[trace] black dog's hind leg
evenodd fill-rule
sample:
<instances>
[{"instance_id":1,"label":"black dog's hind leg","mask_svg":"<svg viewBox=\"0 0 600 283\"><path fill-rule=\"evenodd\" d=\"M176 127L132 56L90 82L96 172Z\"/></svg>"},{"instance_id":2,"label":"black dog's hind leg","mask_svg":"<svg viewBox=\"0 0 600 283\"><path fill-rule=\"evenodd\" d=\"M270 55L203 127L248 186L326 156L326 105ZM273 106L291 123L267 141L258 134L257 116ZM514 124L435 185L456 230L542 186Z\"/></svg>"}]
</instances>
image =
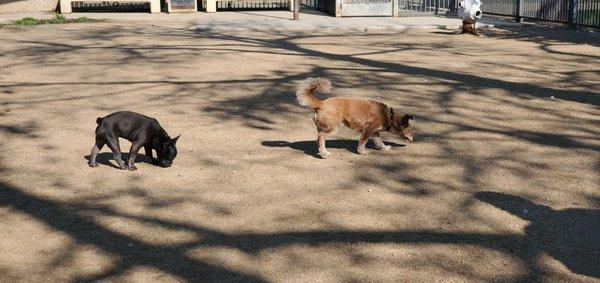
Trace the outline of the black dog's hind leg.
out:
<instances>
[{"instance_id":1,"label":"black dog's hind leg","mask_svg":"<svg viewBox=\"0 0 600 283\"><path fill-rule=\"evenodd\" d=\"M96 137L96 141L95 144L91 150L90 158L88 162L88 165L91 167L97 167L98 165L96 159L97 159L97 155L104 145L105 144L105 140L99 137Z\"/></svg>"},{"instance_id":2,"label":"black dog's hind leg","mask_svg":"<svg viewBox=\"0 0 600 283\"><path fill-rule=\"evenodd\" d=\"M118 137L113 136L108 138L107 144L113 153L114 158L117 163L122 170L126 170L127 168L124 163L122 159L121 154L118 138Z\"/></svg>"},{"instance_id":3,"label":"black dog's hind leg","mask_svg":"<svg viewBox=\"0 0 600 283\"><path fill-rule=\"evenodd\" d=\"M134 142L131 147L130 150L129 154L128 169L131 171L137 170L137 169L134 165L134 164L137 154L141 147L141 145Z\"/></svg>"}]
</instances>

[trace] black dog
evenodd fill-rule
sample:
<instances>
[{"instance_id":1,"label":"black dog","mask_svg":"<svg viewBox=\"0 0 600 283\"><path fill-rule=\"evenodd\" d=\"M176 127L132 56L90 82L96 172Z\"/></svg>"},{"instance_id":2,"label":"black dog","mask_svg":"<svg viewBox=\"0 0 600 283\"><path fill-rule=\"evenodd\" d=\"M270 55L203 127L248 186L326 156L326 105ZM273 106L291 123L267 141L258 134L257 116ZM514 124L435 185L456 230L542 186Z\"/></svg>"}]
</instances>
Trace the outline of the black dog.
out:
<instances>
[{"instance_id":1,"label":"black dog","mask_svg":"<svg viewBox=\"0 0 600 283\"><path fill-rule=\"evenodd\" d=\"M97 167L96 156L105 143L112 150L115 160L121 169L137 170L134 163L139 150L144 147L146 155L153 164L165 167L170 167L177 154L176 143L179 137L171 139L164 129L160 125L157 120L134 112L123 111L113 113L103 118L99 117L96 121L98 125L95 131L96 135L96 140L91 152L90 159L88 163L90 167ZM122 161L118 137L124 138L132 142L128 164L126 167ZM152 158L152 149L156 150L157 154L157 159Z\"/></svg>"}]
</instances>

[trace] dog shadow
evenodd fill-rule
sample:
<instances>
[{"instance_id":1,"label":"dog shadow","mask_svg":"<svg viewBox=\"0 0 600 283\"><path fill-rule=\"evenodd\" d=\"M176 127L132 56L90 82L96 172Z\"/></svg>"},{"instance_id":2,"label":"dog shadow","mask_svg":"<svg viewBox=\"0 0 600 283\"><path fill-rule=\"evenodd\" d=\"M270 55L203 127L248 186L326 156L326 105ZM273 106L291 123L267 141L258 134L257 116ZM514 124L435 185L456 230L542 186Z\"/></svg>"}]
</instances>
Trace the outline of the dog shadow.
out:
<instances>
[{"instance_id":1,"label":"dog shadow","mask_svg":"<svg viewBox=\"0 0 600 283\"><path fill-rule=\"evenodd\" d=\"M429 33L435 34L442 35L459 35L464 34L459 31L433 31Z\"/></svg>"},{"instance_id":2,"label":"dog shadow","mask_svg":"<svg viewBox=\"0 0 600 283\"><path fill-rule=\"evenodd\" d=\"M279 141L262 141L261 144L268 147L286 147L300 151L306 154L314 157L321 158L318 154L318 148L316 140L311 140L309 141L299 141L295 142ZM356 149L359 141L353 140L341 140L326 140L326 148L345 149L350 152L357 153ZM406 145L400 144L386 141L385 144L393 147L402 147ZM375 149L374 141L369 140L366 147L371 149Z\"/></svg>"},{"instance_id":3,"label":"dog shadow","mask_svg":"<svg viewBox=\"0 0 600 283\"><path fill-rule=\"evenodd\" d=\"M114 163L113 153L109 152L106 152L102 153L98 153L96 161L100 164L106 165L117 169L121 169L117 165L111 162L112 159ZM152 164L152 163L148 161L147 156L144 154L138 154L135 159L135 163L140 163L140 162ZM123 161L127 166L129 157L129 153L121 153L121 156ZM86 159L86 162L89 162L90 156L91 155L87 155L83 157Z\"/></svg>"}]
</instances>

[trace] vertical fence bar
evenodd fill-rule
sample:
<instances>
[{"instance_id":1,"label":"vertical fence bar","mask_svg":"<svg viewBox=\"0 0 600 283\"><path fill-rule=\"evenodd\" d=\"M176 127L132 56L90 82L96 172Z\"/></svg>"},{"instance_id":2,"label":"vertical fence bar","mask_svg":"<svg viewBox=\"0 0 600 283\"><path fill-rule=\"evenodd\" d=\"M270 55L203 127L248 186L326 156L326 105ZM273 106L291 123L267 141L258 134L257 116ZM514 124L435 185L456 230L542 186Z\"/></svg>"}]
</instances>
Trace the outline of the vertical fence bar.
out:
<instances>
[{"instance_id":1,"label":"vertical fence bar","mask_svg":"<svg viewBox=\"0 0 600 283\"><path fill-rule=\"evenodd\" d=\"M521 22L522 20L522 12L523 0L516 0L517 4L516 10L515 21L517 22Z\"/></svg>"},{"instance_id":2,"label":"vertical fence bar","mask_svg":"<svg viewBox=\"0 0 600 283\"><path fill-rule=\"evenodd\" d=\"M575 16L575 0L568 0L568 22L569 26L573 27L574 26Z\"/></svg>"}]
</instances>

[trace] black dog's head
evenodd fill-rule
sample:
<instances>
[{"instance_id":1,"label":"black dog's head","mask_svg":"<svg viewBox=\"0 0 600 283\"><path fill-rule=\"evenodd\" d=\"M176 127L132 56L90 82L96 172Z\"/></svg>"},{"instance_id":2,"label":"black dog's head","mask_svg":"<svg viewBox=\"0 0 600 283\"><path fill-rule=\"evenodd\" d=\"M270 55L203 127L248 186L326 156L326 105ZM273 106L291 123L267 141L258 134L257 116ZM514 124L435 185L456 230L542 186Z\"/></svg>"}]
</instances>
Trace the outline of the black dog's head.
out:
<instances>
[{"instance_id":1,"label":"black dog's head","mask_svg":"<svg viewBox=\"0 0 600 283\"><path fill-rule=\"evenodd\" d=\"M157 156L156 165L164 167L169 167L172 165L173 161L177 155L176 143L180 136L176 137L166 141L161 144L156 148Z\"/></svg>"}]
</instances>

